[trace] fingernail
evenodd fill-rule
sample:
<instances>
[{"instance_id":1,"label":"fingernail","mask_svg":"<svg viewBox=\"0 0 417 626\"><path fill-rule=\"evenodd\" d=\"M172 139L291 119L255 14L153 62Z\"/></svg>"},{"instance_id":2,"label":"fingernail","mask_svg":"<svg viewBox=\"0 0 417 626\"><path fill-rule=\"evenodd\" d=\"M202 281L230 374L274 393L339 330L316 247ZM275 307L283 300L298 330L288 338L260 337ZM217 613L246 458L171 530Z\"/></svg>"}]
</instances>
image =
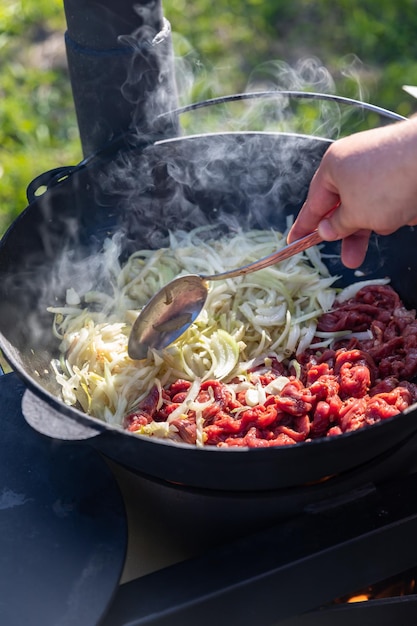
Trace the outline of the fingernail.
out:
<instances>
[{"instance_id":1,"label":"fingernail","mask_svg":"<svg viewBox=\"0 0 417 626\"><path fill-rule=\"evenodd\" d=\"M323 219L318 226L318 232L321 238L326 241L330 241L338 239L338 235L332 226L331 222L327 219Z\"/></svg>"}]
</instances>

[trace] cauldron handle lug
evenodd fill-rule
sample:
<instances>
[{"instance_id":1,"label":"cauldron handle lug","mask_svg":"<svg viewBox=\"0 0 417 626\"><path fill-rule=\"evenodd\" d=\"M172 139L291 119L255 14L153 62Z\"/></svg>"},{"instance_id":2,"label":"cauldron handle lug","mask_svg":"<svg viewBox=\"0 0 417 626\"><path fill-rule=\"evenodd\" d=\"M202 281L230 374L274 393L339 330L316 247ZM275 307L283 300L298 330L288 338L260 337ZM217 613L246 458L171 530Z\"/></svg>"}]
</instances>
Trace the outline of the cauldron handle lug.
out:
<instances>
[{"instance_id":1,"label":"cauldron handle lug","mask_svg":"<svg viewBox=\"0 0 417 626\"><path fill-rule=\"evenodd\" d=\"M52 438L63 440L85 440L99 435L104 429L99 421L96 428L75 419L54 408L41 399L30 390L26 389L22 399L22 412L26 421L33 429L42 434Z\"/></svg>"},{"instance_id":2,"label":"cauldron handle lug","mask_svg":"<svg viewBox=\"0 0 417 626\"><path fill-rule=\"evenodd\" d=\"M32 203L51 187L65 179L76 170L80 169L80 165L75 166L65 166L52 169L44 172L33 179L26 188L26 195L29 203Z\"/></svg>"}]
</instances>

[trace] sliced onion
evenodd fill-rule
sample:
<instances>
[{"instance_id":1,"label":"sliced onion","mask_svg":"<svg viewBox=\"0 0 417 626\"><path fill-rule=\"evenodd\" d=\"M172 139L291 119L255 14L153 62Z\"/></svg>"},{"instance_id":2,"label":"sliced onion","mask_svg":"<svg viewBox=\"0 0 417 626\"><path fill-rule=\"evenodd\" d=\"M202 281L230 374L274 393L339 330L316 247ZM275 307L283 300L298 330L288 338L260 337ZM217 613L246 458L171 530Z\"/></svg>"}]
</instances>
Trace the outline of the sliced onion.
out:
<instances>
[{"instance_id":1,"label":"sliced onion","mask_svg":"<svg viewBox=\"0 0 417 626\"><path fill-rule=\"evenodd\" d=\"M189 404L195 400L200 390L201 382L198 378L192 383L184 400L169 416L166 421L169 423L181 416L183 414L187 414L189 408Z\"/></svg>"},{"instance_id":2,"label":"sliced onion","mask_svg":"<svg viewBox=\"0 0 417 626\"><path fill-rule=\"evenodd\" d=\"M371 280L359 281L348 286L341 291L337 296L337 302L342 303L350 299L355 297L359 290L366 286L377 285L385 285L390 283L390 278L384 278L382 279L375 279Z\"/></svg>"}]
</instances>

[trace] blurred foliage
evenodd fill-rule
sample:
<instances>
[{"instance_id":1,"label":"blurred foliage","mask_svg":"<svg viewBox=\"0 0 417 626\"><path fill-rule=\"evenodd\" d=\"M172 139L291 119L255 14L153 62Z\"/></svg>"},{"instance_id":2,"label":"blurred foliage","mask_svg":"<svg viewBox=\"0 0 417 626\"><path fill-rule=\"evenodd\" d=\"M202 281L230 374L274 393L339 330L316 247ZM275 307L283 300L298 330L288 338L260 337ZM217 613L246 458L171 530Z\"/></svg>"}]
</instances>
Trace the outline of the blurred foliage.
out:
<instances>
[{"instance_id":1,"label":"blurred foliage","mask_svg":"<svg viewBox=\"0 0 417 626\"><path fill-rule=\"evenodd\" d=\"M249 90L290 89L326 92L369 101L407 116L414 112L415 101L401 89L403 84L417 84L417 0L338 0L245 0L192 0L163 0L164 13L171 22L181 104ZM82 157L62 43L65 26L63 0L0 0L0 234L26 205L25 190L28 183L37 175L48 169L78 162ZM285 115L277 114L277 107L266 101L250 105L239 103L217 108L217 114L225 128L281 128L286 121ZM305 132L317 131L318 119L311 104L301 102L294 105L301 123L296 129ZM328 119L321 129L323 133L340 132L342 122L336 109L329 104L321 107L320 116ZM201 129L211 124L211 112L203 111L183 117L185 129L192 128L197 118ZM376 123L375 118L365 124Z\"/></svg>"},{"instance_id":2,"label":"blurred foliage","mask_svg":"<svg viewBox=\"0 0 417 626\"><path fill-rule=\"evenodd\" d=\"M210 0L198 0L186 6L185 0L165 0L165 12L177 33L181 33L192 49L196 50L198 62L203 61L201 89L216 90L221 85L220 93L229 92L231 86L241 90L252 83L253 75L268 62L270 71L276 67L275 81L289 80L289 75L285 77L282 62L294 68L302 59L317 58L333 77L337 93L370 101L405 115L412 113L413 103L401 90L402 84L413 84L417 79L417 0L379 0L338 0L281 0L276 2L257 0L217 2L214 6ZM307 79L303 87L309 88ZM313 87L318 75L313 77Z\"/></svg>"},{"instance_id":3,"label":"blurred foliage","mask_svg":"<svg viewBox=\"0 0 417 626\"><path fill-rule=\"evenodd\" d=\"M79 161L81 154L71 92L65 62L60 51L59 41L65 32L62 0L0 0L0 201L0 234L26 205L26 186L36 175L51 168Z\"/></svg>"}]
</instances>

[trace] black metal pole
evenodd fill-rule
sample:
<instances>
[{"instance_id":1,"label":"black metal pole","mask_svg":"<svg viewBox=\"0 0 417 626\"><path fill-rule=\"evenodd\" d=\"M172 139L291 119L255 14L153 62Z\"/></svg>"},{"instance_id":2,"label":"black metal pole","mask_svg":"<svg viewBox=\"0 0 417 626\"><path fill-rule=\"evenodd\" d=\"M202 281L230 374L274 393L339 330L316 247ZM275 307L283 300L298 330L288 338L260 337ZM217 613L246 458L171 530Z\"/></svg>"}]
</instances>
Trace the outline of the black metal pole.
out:
<instances>
[{"instance_id":1,"label":"black metal pole","mask_svg":"<svg viewBox=\"0 0 417 626\"><path fill-rule=\"evenodd\" d=\"M153 122L158 115L176 108L176 95L170 25L164 17L160 0L63 0L67 24L66 41L68 64L83 153L87 156L101 149L116 137L128 131L135 131L141 134L153 133L154 129ZM173 136L179 134L176 120L166 116L163 127L157 131L164 136Z\"/></svg>"}]
</instances>

